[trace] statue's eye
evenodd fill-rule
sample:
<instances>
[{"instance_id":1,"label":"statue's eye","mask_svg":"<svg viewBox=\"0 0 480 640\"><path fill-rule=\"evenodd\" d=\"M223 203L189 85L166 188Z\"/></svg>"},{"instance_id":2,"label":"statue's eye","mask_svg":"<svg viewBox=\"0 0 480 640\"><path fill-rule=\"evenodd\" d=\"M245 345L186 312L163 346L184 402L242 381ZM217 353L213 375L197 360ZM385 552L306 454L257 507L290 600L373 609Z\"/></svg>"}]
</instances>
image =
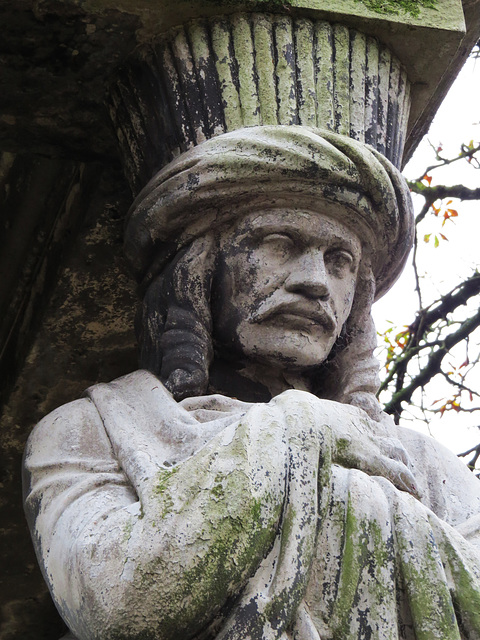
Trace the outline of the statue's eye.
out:
<instances>
[{"instance_id":1,"label":"statue's eye","mask_svg":"<svg viewBox=\"0 0 480 640\"><path fill-rule=\"evenodd\" d=\"M325 256L325 263L328 269L337 277L342 277L352 270L354 265L354 257L347 249L336 248L338 249L333 249L327 252Z\"/></svg>"},{"instance_id":2,"label":"statue's eye","mask_svg":"<svg viewBox=\"0 0 480 640\"><path fill-rule=\"evenodd\" d=\"M293 240L288 234L284 233L270 233L262 237L261 244L269 249L269 250L278 252L286 256L286 254L290 253L294 248L295 244Z\"/></svg>"}]
</instances>

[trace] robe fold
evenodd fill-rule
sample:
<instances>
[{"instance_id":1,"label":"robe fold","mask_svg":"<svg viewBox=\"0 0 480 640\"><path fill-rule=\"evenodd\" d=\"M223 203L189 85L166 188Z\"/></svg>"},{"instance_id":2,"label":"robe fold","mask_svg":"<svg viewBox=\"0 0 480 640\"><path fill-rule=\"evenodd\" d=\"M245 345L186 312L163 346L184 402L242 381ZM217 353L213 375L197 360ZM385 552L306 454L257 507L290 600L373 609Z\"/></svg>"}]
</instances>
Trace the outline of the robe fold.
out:
<instances>
[{"instance_id":1,"label":"robe fold","mask_svg":"<svg viewBox=\"0 0 480 640\"><path fill-rule=\"evenodd\" d=\"M287 391L266 404L252 404L216 395L175 402L154 375L139 370L111 383L92 386L86 397L57 409L36 425L25 453L25 506L37 555L57 608L72 632L68 637L80 640L249 640L480 640L480 483L456 457L430 438L400 427L392 437L399 440L415 478L421 500L394 487L395 481L377 453L376 423L358 408L316 398L303 391ZM398 457L398 447L392 446L392 458Z\"/></svg>"}]
</instances>

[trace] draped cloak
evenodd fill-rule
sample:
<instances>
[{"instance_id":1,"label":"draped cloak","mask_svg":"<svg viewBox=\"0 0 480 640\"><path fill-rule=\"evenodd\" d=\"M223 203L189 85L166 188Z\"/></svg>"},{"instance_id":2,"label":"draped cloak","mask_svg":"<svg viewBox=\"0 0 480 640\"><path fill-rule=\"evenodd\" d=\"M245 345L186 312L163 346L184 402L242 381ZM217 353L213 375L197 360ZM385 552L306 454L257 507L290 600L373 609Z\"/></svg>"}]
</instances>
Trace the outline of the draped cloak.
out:
<instances>
[{"instance_id":1,"label":"draped cloak","mask_svg":"<svg viewBox=\"0 0 480 640\"><path fill-rule=\"evenodd\" d=\"M25 454L25 506L37 555L57 607L72 633L67 637L82 640L204 640L287 640L434 640L480 640L480 483L456 457L430 438L400 427L395 435L407 452L421 500L395 488L389 478L378 476L378 465L367 468L374 451L375 423L359 408L319 399L303 391L287 391L266 404L252 404L216 395L175 402L155 376L139 370L114 382L90 387L86 397L57 409L39 423L31 435Z\"/></svg>"}]
</instances>

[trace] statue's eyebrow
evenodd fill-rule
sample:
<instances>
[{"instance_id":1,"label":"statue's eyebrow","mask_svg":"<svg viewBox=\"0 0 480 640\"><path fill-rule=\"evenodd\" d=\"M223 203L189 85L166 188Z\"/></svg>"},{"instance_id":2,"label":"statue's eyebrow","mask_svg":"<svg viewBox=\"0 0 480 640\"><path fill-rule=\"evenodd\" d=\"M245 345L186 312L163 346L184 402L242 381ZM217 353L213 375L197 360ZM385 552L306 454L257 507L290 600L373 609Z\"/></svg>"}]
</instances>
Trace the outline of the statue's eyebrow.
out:
<instances>
[{"instance_id":1,"label":"statue's eyebrow","mask_svg":"<svg viewBox=\"0 0 480 640\"><path fill-rule=\"evenodd\" d=\"M248 232L248 230L255 232L262 232L264 231L273 233L277 232L281 233L283 230L288 231L301 233L302 232L299 228L296 220L272 218L273 217L267 215L261 216L260 216L251 221L250 229L246 228L244 232Z\"/></svg>"},{"instance_id":2,"label":"statue's eyebrow","mask_svg":"<svg viewBox=\"0 0 480 640\"><path fill-rule=\"evenodd\" d=\"M263 213L248 221L244 226L239 229L239 233L237 237L237 241L246 241L250 238L254 239L264 235L279 233L286 233L296 242L307 245L317 241L321 241L321 239L309 229L303 229L298 224L298 219L286 218L282 219L274 216L268 213ZM357 257L358 249L357 244L354 239L345 236L331 228L328 232L328 243L329 247L348 250L355 257ZM298 218L302 217L300 212Z\"/></svg>"},{"instance_id":3,"label":"statue's eyebrow","mask_svg":"<svg viewBox=\"0 0 480 640\"><path fill-rule=\"evenodd\" d=\"M297 239L306 244L317 242L322 240L325 236L320 237L309 229L303 229L298 226L295 221L291 220L277 221L279 220L252 225L252 234L288 233L294 240ZM356 242L340 233L330 230L327 235L328 245L348 250L356 254Z\"/></svg>"},{"instance_id":4,"label":"statue's eyebrow","mask_svg":"<svg viewBox=\"0 0 480 640\"><path fill-rule=\"evenodd\" d=\"M281 233L285 231L293 232L298 230L293 223L285 221L280 222L278 220L265 220L265 217L260 216L259 217L241 226L239 229L238 239L246 239L249 237L257 237L264 234L275 233Z\"/></svg>"},{"instance_id":5,"label":"statue's eyebrow","mask_svg":"<svg viewBox=\"0 0 480 640\"><path fill-rule=\"evenodd\" d=\"M265 236L276 234L284 234L290 236L295 243L308 244L311 238L308 236L292 222L277 222L272 221L270 222L262 222L257 225L253 224L250 228L246 229L242 232L240 237L245 240L249 238L256 240L258 240Z\"/></svg>"},{"instance_id":6,"label":"statue's eyebrow","mask_svg":"<svg viewBox=\"0 0 480 640\"><path fill-rule=\"evenodd\" d=\"M358 250L357 244L349 238L343 237L345 236L335 235L331 239L332 248L336 248L343 249L350 251L354 256Z\"/></svg>"}]
</instances>

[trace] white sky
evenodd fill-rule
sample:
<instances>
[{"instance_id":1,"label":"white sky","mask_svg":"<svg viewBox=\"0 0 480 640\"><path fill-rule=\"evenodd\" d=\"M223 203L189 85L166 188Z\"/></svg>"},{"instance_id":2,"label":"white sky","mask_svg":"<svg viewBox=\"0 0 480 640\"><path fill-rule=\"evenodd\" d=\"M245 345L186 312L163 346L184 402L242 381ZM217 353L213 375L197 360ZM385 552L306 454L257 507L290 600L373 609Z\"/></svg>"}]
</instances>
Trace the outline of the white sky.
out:
<instances>
[{"instance_id":1,"label":"white sky","mask_svg":"<svg viewBox=\"0 0 480 640\"><path fill-rule=\"evenodd\" d=\"M448 242L441 241L439 248L434 248L432 239L428 245L422 242L420 268L423 277L427 282L431 301L439 297L439 293L446 292L480 265L480 202L462 203L454 200L452 207L458 210L460 216L453 221L449 220L442 229L440 221L430 215L424 220L419 235L421 239L425 233L443 232L448 238ZM417 179L428 165L434 164L435 158L428 141L437 147L441 143L444 157L455 157L460 152L460 143L480 140L480 60L469 60L446 97L427 135L406 167L404 173L408 179ZM387 321L392 321L398 326L407 325L413 320L417 299L414 289L413 269L410 260L399 281L390 292L374 306L374 318L379 332L383 332L390 326ZM480 430L471 425L480 425L480 412L462 415L449 412L440 419L437 415L431 420L428 432L457 453L477 444L480 440ZM433 184L465 184L472 188L480 187L480 170L474 170L464 161L460 161L452 166L432 171ZM425 423L413 421L407 425L426 431ZM443 390L439 384L437 397L431 398L432 402L442 396ZM476 389L480 392L480 371L476 378ZM416 205L417 213L424 200L419 197Z\"/></svg>"}]
</instances>

